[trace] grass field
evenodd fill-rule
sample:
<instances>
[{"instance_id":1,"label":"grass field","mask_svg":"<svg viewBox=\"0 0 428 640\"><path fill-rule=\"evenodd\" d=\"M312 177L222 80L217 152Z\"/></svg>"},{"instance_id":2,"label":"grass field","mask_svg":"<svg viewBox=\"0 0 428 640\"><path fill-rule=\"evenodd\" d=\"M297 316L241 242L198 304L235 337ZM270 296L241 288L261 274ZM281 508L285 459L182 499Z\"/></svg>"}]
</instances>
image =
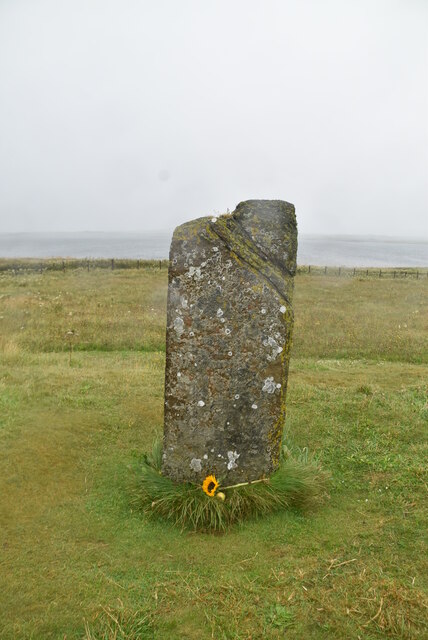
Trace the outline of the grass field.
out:
<instances>
[{"instance_id":1,"label":"grass field","mask_svg":"<svg viewBox=\"0 0 428 640\"><path fill-rule=\"evenodd\" d=\"M330 500L313 513L288 512L245 524L224 535L194 534L149 521L132 508L130 499L142 454L162 428L166 269L82 270L16 274L0 273L0 636L1 640L168 639L223 640L427 638L425 506L426 495L427 363L428 280L342 278L302 275L296 277L295 302L296 323L288 390L287 441L290 447L308 447L332 474Z\"/></svg>"}]
</instances>

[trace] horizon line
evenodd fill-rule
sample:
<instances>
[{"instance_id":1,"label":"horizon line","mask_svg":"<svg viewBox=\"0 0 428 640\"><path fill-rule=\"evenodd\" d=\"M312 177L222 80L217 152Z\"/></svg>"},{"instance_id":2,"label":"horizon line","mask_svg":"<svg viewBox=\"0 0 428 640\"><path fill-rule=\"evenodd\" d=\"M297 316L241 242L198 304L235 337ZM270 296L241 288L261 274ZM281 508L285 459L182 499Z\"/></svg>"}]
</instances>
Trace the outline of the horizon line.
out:
<instances>
[{"instance_id":1,"label":"horizon line","mask_svg":"<svg viewBox=\"0 0 428 640\"><path fill-rule=\"evenodd\" d=\"M173 234L175 227L169 228L144 230L138 229L116 230L78 230L72 231L68 230L32 231L0 231L0 235L72 235L84 234L113 235L142 234ZM378 233L330 233L308 232L301 232L297 235L301 237L316 237L344 239L358 238L387 239L395 240L399 239L404 240L411 240L424 243L428 241L428 235L421 236L417 235L384 234Z\"/></svg>"}]
</instances>

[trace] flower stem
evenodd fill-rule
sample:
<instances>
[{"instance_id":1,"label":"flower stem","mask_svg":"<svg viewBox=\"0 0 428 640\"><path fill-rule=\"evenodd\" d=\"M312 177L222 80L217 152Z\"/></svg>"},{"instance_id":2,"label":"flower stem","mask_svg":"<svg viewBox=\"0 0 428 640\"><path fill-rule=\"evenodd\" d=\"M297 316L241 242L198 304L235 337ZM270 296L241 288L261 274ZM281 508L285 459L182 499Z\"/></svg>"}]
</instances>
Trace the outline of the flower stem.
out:
<instances>
[{"instance_id":1,"label":"flower stem","mask_svg":"<svg viewBox=\"0 0 428 640\"><path fill-rule=\"evenodd\" d=\"M219 487L224 490L229 489L236 488L240 487L254 484L262 482L269 482L269 478L264 478L253 481L245 482L232 485L224 487Z\"/></svg>"}]
</instances>

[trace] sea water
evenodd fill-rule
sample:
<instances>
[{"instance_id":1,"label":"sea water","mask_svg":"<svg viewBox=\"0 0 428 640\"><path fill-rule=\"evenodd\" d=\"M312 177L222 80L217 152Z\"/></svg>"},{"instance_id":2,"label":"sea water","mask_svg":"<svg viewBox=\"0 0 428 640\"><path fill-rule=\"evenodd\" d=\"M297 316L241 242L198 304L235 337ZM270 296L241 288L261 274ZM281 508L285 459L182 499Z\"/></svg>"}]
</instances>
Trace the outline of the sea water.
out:
<instances>
[{"instance_id":1,"label":"sea water","mask_svg":"<svg viewBox=\"0 0 428 640\"><path fill-rule=\"evenodd\" d=\"M115 233L111 232L59 233L0 233L0 257L11 258L37 257L88 258L164 259L168 257L172 231ZM298 244L298 265L358 267L428 267L428 239L399 238L375 236L325 236L300 234Z\"/></svg>"}]
</instances>

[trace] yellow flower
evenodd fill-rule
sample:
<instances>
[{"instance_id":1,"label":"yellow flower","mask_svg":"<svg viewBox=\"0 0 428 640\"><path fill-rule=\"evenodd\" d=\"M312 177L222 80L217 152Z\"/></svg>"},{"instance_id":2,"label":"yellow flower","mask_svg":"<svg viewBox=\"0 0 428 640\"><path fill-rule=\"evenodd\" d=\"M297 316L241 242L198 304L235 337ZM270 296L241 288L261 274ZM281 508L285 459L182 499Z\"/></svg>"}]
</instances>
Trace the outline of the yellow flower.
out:
<instances>
[{"instance_id":1,"label":"yellow flower","mask_svg":"<svg viewBox=\"0 0 428 640\"><path fill-rule=\"evenodd\" d=\"M214 496L217 489L219 485L215 476L213 475L208 475L204 480L202 486L203 491L209 496L212 497Z\"/></svg>"}]
</instances>

